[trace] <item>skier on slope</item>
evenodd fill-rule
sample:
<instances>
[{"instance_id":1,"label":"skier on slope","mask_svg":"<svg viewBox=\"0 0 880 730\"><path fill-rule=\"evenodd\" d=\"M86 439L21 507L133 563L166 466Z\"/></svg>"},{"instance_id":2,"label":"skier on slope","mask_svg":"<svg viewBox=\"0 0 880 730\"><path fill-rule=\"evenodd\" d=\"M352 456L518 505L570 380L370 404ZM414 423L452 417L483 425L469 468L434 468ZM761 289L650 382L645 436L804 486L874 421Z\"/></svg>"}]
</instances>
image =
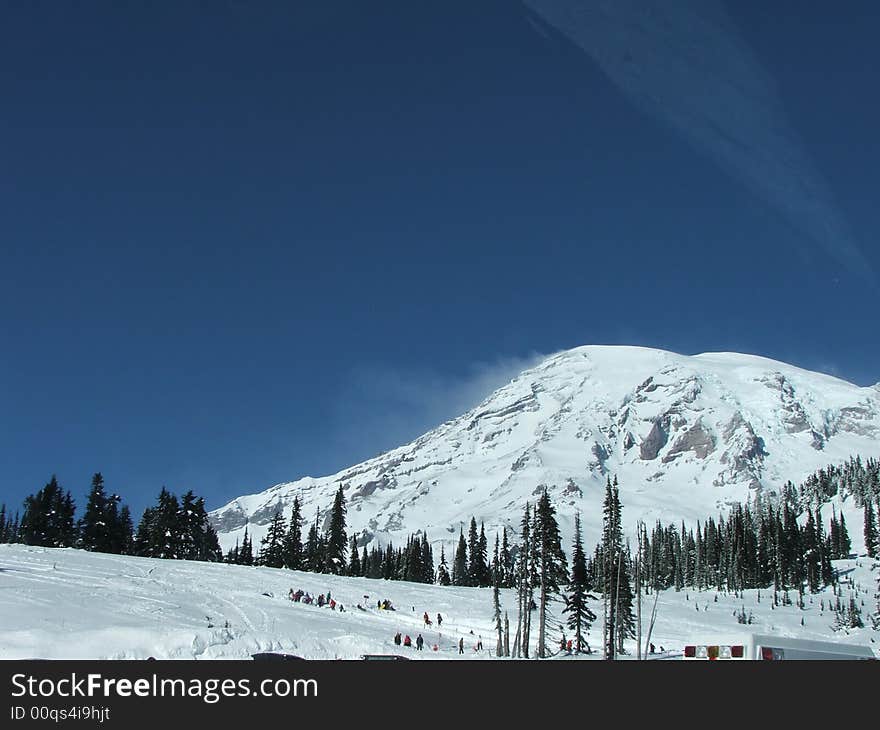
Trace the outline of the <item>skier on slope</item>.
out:
<instances>
[{"instance_id":1,"label":"skier on slope","mask_svg":"<svg viewBox=\"0 0 880 730\"><path fill-rule=\"evenodd\" d=\"M421 651L423 648L424 641L422 635L418 634L416 641L416 646L417 650Z\"/></svg>"},{"instance_id":2,"label":"skier on slope","mask_svg":"<svg viewBox=\"0 0 880 730\"><path fill-rule=\"evenodd\" d=\"M440 613L438 613L437 616L437 621L438 629L442 624L442 617Z\"/></svg>"}]
</instances>

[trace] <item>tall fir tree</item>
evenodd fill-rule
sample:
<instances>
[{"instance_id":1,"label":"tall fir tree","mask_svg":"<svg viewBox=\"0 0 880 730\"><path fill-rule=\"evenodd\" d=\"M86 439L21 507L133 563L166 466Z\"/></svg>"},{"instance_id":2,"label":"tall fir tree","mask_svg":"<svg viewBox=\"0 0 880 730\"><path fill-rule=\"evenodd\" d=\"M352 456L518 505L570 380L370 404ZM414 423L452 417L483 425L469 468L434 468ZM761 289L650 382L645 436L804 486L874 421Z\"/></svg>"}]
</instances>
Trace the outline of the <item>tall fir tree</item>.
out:
<instances>
[{"instance_id":1,"label":"tall fir tree","mask_svg":"<svg viewBox=\"0 0 880 730\"><path fill-rule=\"evenodd\" d=\"M452 580L449 571L445 556L444 546L441 543L441 552L440 561L437 573L437 583L442 586L448 586L452 584Z\"/></svg>"},{"instance_id":2,"label":"tall fir tree","mask_svg":"<svg viewBox=\"0 0 880 730\"><path fill-rule=\"evenodd\" d=\"M470 524L467 545L468 554L467 581L466 585L475 586L480 586L484 568L484 558L480 548L480 540L476 520L472 516Z\"/></svg>"},{"instance_id":3,"label":"tall fir tree","mask_svg":"<svg viewBox=\"0 0 880 730\"><path fill-rule=\"evenodd\" d=\"M839 524L839 554L841 559L848 558L852 549L851 542L846 525L844 513L841 512Z\"/></svg>"},{"instance_id":4,"label":"tall fir tree","mask_svg":"<svg viewBox=\"0 0 880 730\"><path fill-rule=\"evenodd\" d=\"M620 579L622 573L623 551L623 541L621 523L621 514L616 477L614 485L607 479L606 484L606 493L603 508L603 533L600 547L603 601L604 609L604 654L606 659L615 659L617 647L617 632L620 621L617 614ZM707 542L714 543L714 541L707 538ZM709 525L713 525L710 519ZM707 557L707 562L711 559Z\"/></svg>"},{"instance_id":5,"label":"tall fir tree","mask_svg":"<svg viewBox=\"0 0 880 730\"><path fill-rule=\"evenodd\" d=\"M133 554L133 547L134 533L133 523L129 507L126 505L122 505L118 513L118 517L111 536L111 552L118 554L127 555Z\"/></svg>"},{"instance_id":6,"label":"tall fir tree","mask_svg":"<svg viewBox=\"0 0 880 730\"><path fill-rule=\"evenodd\" d=\"M562 548L559 527L555 515L555 511L545 487L536 506L532 542L536 549L539 597L539 623L538 656L542 659L548 655L547 638L547 613L549 604L555 595L559 593L562 585L568 582L567 560Z\"/></svg>"},{"instance_id":7,"label":"tall fir tree","mask_svg":"<svg viewBox=\"0 0 880 730\"><path fill-rule=\"evenodd\" d=\"M246 565L254 565L255 559L253 549L252 537L249 536L249 532L247 526L246 526L240 549L238 554L239 564Z\"/></svg>"},{"instance_id":8,"label":"tall fir tree","mask_svg":"<svg viewBox=\"0 0 880 730\"><path fill-rule=\"evenodd\" d=\"M346 512L345 499L342 485L340 485L335 496L330 516L325 555L325 571L332 574L341 574L345 572L347 546L346 521Z\"/></svg>"},{"instance_id":9,"label":"tall fir tree","mask_svg":"<svg viewBox=\"0 0 880 730\"><path fill-rule=\"evenodd\" d=\"M99 552L111 552L111 534L116 525L115 503L105 494L103 477L101 473L95 473L92 478L91 489L88 497L84 514L79 524L79 545L82 549Z\"/></svg>"},{"instance_id":10,"label":"tall fir tree","mask_svg":"<svg viewBox=\"0 0 880 730\"><path fill-rule=\"evenodd\" d=\"M870 499L866 499L864 503L864 526L863 528L864 542L868 558L874 558L878 556L878 547L880 547L880 543L878 543L878 528L875 522L875 517L873 505Z\"/></svg>"},{"instance_id":11,"label":"tall fir tree","mask_svg":"<svg viewBox=\"0 0 880 730\"><path fill-rule=\"evenodd\" d=\"M421 565L422 571L420 579L422 582L430 584L434 582L434 564L433 551L427 537L427 533L423 533L421 541Z\"/></svg>"},{"instance_id":12,"label":"tall fir tree","mask_svg":"<svg viewBox=\"0 0 880 730\"><path fill-rule=\"evenodd\" d=\"M156 506L146 509L139 524L135 540L136 553L142 556L169 559L179 559L184 540L180 506L176 497L163 486L157 499Z\"/></svg>"},{"instance_id":13,"label":"tall fir tree","mask_svg":"<svg viewBox=\"0 0 880 730\"><path fill-rule=\"evenodd\" d=\"M485 533L484 523L481 520L480 531L478 541L478 558L476 566L476 585L483 587L490 586L492 583L491 571L488 556L488 548L487 539Z\"/></svg>"},{"instance_id":14,"label":"tall fir tree","mask_svg":"<svg viewBox=\"0 0 880 730\"><path fill-rule=\"evenodd\" d=\"M585 638L596 618L596 614L591 610L590 601L595 601L596 597L591 593L592 583L590 575L587 569L586 558L583 547L580 514L575 515L575 534L572 552L572 563L571 576L565 600L565 607L562 612L567 615L566 625L574 632L574 648L576 653L590 653L590 648Z\"/></svg>"},{"instance_id":15,"label":"tall fir tree","mask_svg":"<svg viewBox=\"0 0 880 730\"><path fill-rule=\"evenodd\" d=\"M502 572L502 579L501 586L504 588L510 588L514 587L514 566L513 559L508 537L507 527L503 526L500 555L500 564Z\"/></svg>"},{"instance_id":16,"label":"tall fir tree","mask_svg":"<svg viewBox=\"0 0 880 730\"><path fill-rule=\"evenodd\" d=\"M497 657L504 657L503 629L501 615L500 594L499 585L497 581L493 587L493 604L495 628L497 633L496 654Z\"/></svg>"},{"instance_id":17,"label":"tall fir tree","mask_svg":"<svg viewBox=\"0 0 880 730\"><path fill-rule=\"evenodd\" d=\"M216 562L222 559L222 553L216 532L211 524L205 507L204 498L197 496L189 489L181 499L179 523L180 543L178 558L202 561Z\"/></svg>"},{"instance_id":18,"label":"tall fir tree","mask_svg":"<svg viewBox=\"0 0 880 730\"><path fill-rule=\"evenodd\" d=\"M518 607L517 632L515 643L517 656L529 657L530 634L534 589L536 582L533 557L535 553L532 538L532 517L530 505L527 501L521 522L520 547L517 559L517 585Z\"/></svg>"},{"instance_id":19,"label":"tall fir tree","mask_svg":"<svg viewBox=\"0 0 880 730\"><path fill-rule=\"evenodd\" d=\"M311 525L309 530L304 548L304 570L315 572L322 572L325 562L322 543L318 526L319 517L316 513L315 521Z\"/></svg>"},{"instance_id":20,"label":"tall fir tree","mask_svg":"<svg viewBox=\"0 0 880 730\"><path fill-rule=\"evenodd\" d=\"M283 563L284 567L294 570L300 570L304 569L303 560L302 527L303 520L301 512L301 507L298 496L295 496L292 507L291 516L289 521L288 530L283 543Z\"/></svg>"},{"instance_id":21,"label":"tall fir tree","mask_svg":"<svg viewBox=\"0 0 880 730\"><path fill-rule=\"evenodd\" d=\"M468 570L468 560L467 547L463 534L461 530L453 561L452 580L452 584L458 586L463 586L470 585Z\"/></svg>"},{"instance_id":22,"label":"tall fir tree","mask_svg":"<svg viewBox=\"0 0 880 730\"><path fill-rule=\"evenodd\" d=\"M261 542L257 563L263 566L281 569L284 565L284 540L287 533L286 521L279 507L274 514L267 531Z\"/></svg>"}]
</instances>

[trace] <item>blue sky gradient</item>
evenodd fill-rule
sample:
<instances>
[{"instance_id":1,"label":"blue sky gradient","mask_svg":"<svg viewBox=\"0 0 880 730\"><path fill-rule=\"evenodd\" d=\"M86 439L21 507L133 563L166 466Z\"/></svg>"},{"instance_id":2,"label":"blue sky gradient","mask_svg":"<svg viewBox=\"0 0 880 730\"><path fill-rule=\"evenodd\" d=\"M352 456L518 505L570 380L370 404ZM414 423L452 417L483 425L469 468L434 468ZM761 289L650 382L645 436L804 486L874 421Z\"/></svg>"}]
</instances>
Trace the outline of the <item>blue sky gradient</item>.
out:
<instances>
[{"instance_id":1,"label":"blue sky gradient","mask_svg":"<svg viewBox=\"0 0 880 730\"><path fill-rule=\"evenodd\" d=\"M139 513L163 486L205 494L210 507L279 481L330 473L410 439L466 408L540 355L587 343L639 344L689 353L728 350L759 353L867 385L879 381L878 288L766 190L701 147L684 129L638 103L598 56L535 14L539 2L361 3L330 0L320 3L15 3L4 6L0 37L0 500L15 508L53 474L82 501L94 470ZM876 92L878 12L876 4L853 0L844 11L779 0L729 5L726 17L786 122L785 146L766 153L785 160L794 148L867 269L880 271L877 247L880 104ZM716 104L713 94L689 99L688 75L661 92L666 104ZM639 50L613 49L621 59ZM682 14L682 39L692 19Z\"/></svg>"}]
</instances>

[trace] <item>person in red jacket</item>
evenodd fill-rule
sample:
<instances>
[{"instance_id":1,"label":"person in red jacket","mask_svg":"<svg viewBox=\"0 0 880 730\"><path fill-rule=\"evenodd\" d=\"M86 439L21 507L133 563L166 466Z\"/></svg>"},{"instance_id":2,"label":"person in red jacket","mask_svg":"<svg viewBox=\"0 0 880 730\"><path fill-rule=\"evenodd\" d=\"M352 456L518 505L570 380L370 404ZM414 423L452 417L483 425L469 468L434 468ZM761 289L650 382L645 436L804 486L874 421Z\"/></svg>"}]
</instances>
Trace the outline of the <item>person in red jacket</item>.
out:
<instances>
[{"instance_id":1,"label":"person in red jacket","mask_svg":"<svg viewBox=\"0 0 880 730\"><path fill-rule=\"evenodd\" d=\"M412 644L411 639L409 635L404 636L403 645L406 647L411 647Z\"/></svg>"}]
</instances>

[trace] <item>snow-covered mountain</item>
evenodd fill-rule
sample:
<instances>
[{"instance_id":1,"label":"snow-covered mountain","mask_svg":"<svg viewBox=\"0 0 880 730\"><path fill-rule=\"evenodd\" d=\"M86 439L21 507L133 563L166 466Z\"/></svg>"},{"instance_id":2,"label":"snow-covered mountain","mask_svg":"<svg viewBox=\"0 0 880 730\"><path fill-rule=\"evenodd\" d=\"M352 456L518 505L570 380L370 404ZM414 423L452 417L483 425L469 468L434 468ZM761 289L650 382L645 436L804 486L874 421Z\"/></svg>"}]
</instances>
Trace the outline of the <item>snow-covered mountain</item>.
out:
<instances>
[{"instance_id":1,"label":"snow-covered mountain","mask_svg":"<svg viewBox=\"0 0 880 730\"><path fill-rule=\"evenodd\" d=\"M559 512L564 533L569 535L574 513L582 513L588 545L598 536L606 478L618 476L625 523L630 529L637 519L694 522L761 491L772 493L790 479L796 483L819 467L843 461L852 455L880 456L880 386L865 387L758 356L729 353L708 353L690 356L640 347L584 346L557 354L524 372L463 415L445 423L408 444L327 477L307 477L238 498L210 514L225 550L248 529L257 544L277 508L288 518L295 494L302 500L306 521L317 517L324 527L335 492L341 484L347 499L349 534L363 530L367 541L402 543L410 533L425 530L432 541L453 541L472 516L484 521L489 539L501 525L517 526L524 506L546 485Z\"/></svg>"}]
</instances>

